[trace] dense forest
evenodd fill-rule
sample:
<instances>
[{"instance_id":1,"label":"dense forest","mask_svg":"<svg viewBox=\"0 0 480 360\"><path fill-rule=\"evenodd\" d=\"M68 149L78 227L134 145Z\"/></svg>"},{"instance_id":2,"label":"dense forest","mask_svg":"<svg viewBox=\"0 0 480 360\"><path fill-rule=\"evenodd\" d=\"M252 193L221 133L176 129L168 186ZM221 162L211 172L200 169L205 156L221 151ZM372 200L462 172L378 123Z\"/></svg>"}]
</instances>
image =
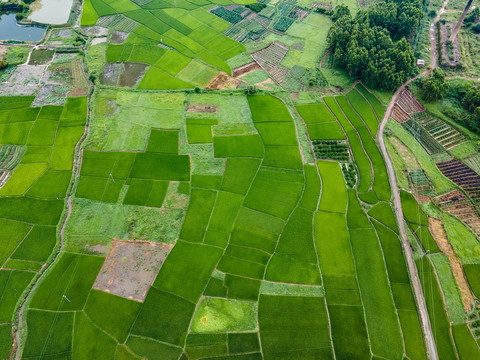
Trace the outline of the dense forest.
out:
<instances>
[{"instance_id":1,"label":"dense forest","mask_svg":"<svg viewBox=\"0 0 480 360\"><path fill-rule=\"evenodd\" d=\"M329 33L329 45L334 57L336 66L344 68L350 76L358 77L369 86L387 90L392 90L400 86L412 72L414 65L414 56L410 45L406 39L413 33L418 26L422 17L422 2L418 0L384 0L358 12L353 18L347 6L341 5L337 6L333 15L334 24Z\"/></svg>"}]
</instances>

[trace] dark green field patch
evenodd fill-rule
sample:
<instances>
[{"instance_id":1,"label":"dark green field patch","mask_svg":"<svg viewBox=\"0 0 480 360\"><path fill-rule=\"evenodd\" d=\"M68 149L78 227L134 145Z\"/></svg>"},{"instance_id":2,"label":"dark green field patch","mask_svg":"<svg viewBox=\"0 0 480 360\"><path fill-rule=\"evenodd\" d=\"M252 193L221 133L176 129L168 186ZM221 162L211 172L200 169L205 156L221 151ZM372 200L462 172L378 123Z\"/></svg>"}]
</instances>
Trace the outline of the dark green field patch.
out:
<instances>
[{"instance_id":1,"label":"dark green field patch","mask_svg":"<svg viewBox=\"0 0 480 360\"><path fill-rule=\"evenodd\" d=\"M28 335L23 352L23 358L41 358L49 355L58 354L58 355L71 353L72 347L72 336L74 316L73 312L57 312L34 310L29 310L27 314L27 319Z\"/></svg>"},{"instance_id":2,"label":"dark green field patch","mask_svg":"<svg viewBox=\"0 0 480 360\"><path fill-rule=\"evenodd\" d=\"M480 350L466 324L458 324L452 326L453 333L459 356L461 360L464 360L480 358Z\"/></svg>"},{"instance_id":3,"label":"dark green field patch","mask_svg":"<svg viewBox=\"0 0 480 360\"><path fill-rule=\"evenodd\" d=\"M262 165L267 166L290 169L302 169L303 165L301 157L299 150L298 145L294 146L271 146L265 146L265 157Z\"/></svg>"},{"instance_id":4,"label":"dark green field patch","mask_svg":"<svg viewBox=\"0 0 480 360\"><path fill-rule=\"evenodd\" d=\"M25 195L28 196L44 199L53 199L64 198L67 190L70 183L71 177L71 172L65 171L46 171L32 186Z\"/></svg>"},{"instance_id":5,"label":"dark green field patch","mask_svg":"<svg viewBox=\"0 0 480 360\"><path fill-rule=\"evenodd\" d=\"M306 210L315 211L318 205L321 187L320 179L315 166L311 165L305 165L304 169L305 173L305 185L304 192L300 201L298 205Z\"/></svg>"},{"instance_id":6,"label":"dark green field patch","mask_svg":"<svg viewBox=\"0 0 480 360\"><path fill-rule=\"evenodd\" d=\"M102 152L98 151L84 150L82 164L81 175L88 176L94 176L106 178L121 179L126 179L130 173L132 165L135 159L135 153L127 152Z\"/></svg>"},{"instance_id":7,"label":"dark green field patch","mask_svg":"<svg viewBox=\"0 0 480 360\"><path fill-rule=\"evenodd\" d=\"M234 299L245 300L257 301L259 292L260 290L261 282L260 280L250 279L242 277L229 274L226 274L224 284L227 288L228 298Z\"/></svg>"},{"instance_id":8,"label":"dark green field patch","mask_svg":"<svg viewBox=\"0 0 480 360\"><path fill-rule=\"evenodd\" d=\"M83 134L85 130L84 126L69 126L65 127L58 127L52 155L49 165L49 168L53 170L66 170L71 171L73 166L74 151L77 143Z\"/></svg>"},{"instance_id":9,"label":"dark green field patch","mask_svg":"<svg viewBox=\"0 0 480 360\"><path fill-rule=\"evenodd\" d=\"M255 126L260 134L265 145L287 145L296 146L297 142L295 126L293 121L288 122L282 121L284 122L276 122L256 123Z\"/></svg>"},{"instance_id":10,"label":"dark green field patch","mask_svg":"<svg viewBox=\"0 0 480 360\"><path fill-rule=\"evenodd\" d=\"M191 183L192 187L196 188L207 189L218 190L220 187L222 183L222 176L216 175L192 175Z\"/></svg>"},{"instance_id":11,"label":"dark green field patch","mask_svg":"<svg viewBox=\"0 0 480 360\"><path fill-rule=\"evenodd\" d=\"M260 160L256 159L238 158L228 158L223 179L222 190L233 192L242 195L246 194L260 165Z\"/></svg>"},{"instance_id":12,"label":"dark green field patch","mask_svg":"<svg viewBox=\"0 0 480 360\"><path fill-rule=\"evenodd\" d=\"M231 233L230 244L232 244L250 247L264 251L271 254L274 250L276 245L276 241L271 238L267 236L263 237L244 230L241 231L236 229Z\"/></svg>"},{"instance_id":13,"label":"dark green field patch","mask_svg":"<svg viewBox=\"0 0 480 360\"><path fill-rule=\"evenodd\" d=\"M342 140L346 138L340 126L337 122L324 122L326 123L312 124L307 125L307 129L311 140Z\"/></svg>"},{"instance_id":14,"label":"dark green field patch","mask_svg":"<svg viewBox=\"0 0 480 360\"><path fill-rule=\"evenodd\" d=\"M379 223L375 221L373 223L379 237L387 266L389 278L391 282L405 283L409 284L409 278L403 254L402 246L396 234Z\"/></svg>"},{"instance_id":15,"label":"dark green field patch","mask_svg":"<svg viewBox=\"0 0 480 360\"><path fill-rule=\"evenodd\" d=\"M207 143L213 143L212 125L218 124L218 119L186 119L186 127L188 143L192 144Z\"/></svg>"},{"instance_id":16,"label":"dark green field patch","mask_svg":"<svg viewBox=\"0 0 480 360\"><path fill-rule=\"evenodd\" d=\"M61 115L63 111L63 106L46 105L42 107L37 117L37 120L44 119L55 120L59 120Z\"/></svg>"},{"instance_id":17,"label":"dark green field patch","mask_svg":"<svg viewBox=\"0 0 480 360\"><path fill-rule=\"evenodd\" d=\"M295 358L302 359L320 359L333 357L329 333L327 316L323 298L315 297L305 297L261 295L259 303L259 320L260 336L264 358L269 359Z\"/></svg>"},{"instance_id":18,"label":"dark green field patch","mask_svg":"<svg viewBox=\"0 0 480 360\"><path fill-rule=\"evenodd\" d=\"M208 357L214 357L228 354L227 339L227 334L204 334L202 333L198 334L194 334L190 333L187 338L186 352L190 359L196 359Z\"/></svg>"},{"instance_id":19,"label":"dark green field patch","mask_svg":"<svg viewBox=\"0 0 480 360\"><path fill-rule=\"evenodd\" d=\"M4 264L3 263L15 249L22 240L27 234L31 228L31 225L15 221L3 219L0 219L0 229L3 229L0 233L0 263Z\"/></svg>"},{"instance_id":20,"label":"dark green field patch","mask_svg":"<svg viewBox=\"0 0 480 360\"><path fill-rule=\"evenodd\" d=\"M396 219L391 208L390 204L384 202L380 202L377 204L368 211L368 215L369 215L388 227L393 231L398 232L397 227Z\"/></svg>"},{"instance_id":21,"label":"dark green field patch","mask_svg":"<svg viewBox=\"0 0 480 360\"><path fill-rule=\"evenodd\" d=\"M240 209L242 203L244 199L243 196L233 193L223 191L219 191L217 197L214 208L213 209L208 228L208 230L212 230L224 234L228 237L232 230L234 222Z\"/></svg>"},{"instance_id":22,"label":"dark green field patch","mask_svg":"<svg viewBox=\"0 0 480 360\"><path fill-rule=\"evenodd\" d=\"M82 309L87 299L89 292L102 265L104 259L100 257L67 253L63 253L58 261L38 287L31 303L31 308L59 311L78 310Z\"/></svg>"},{"instance_id":23,"label":"dark green field patch","mask_svg":"<svg viewBox=\"0 0 480 360\"><path fill-rule=\"evenodd\" d=\"M221 271L232 274L246 277L256 279L262 279L264 273L265 265L259 264L251 261L245 260L230 256L224 255L218 265L217 268Z\"/></svg>"},{"instance_id":24,"label":"dark green field patch","mask_svg":"<svg viewBox=\"0 0 480 360\"><path fill-rule=\"evenodd\" d=\"M320 201L319 210L323 210L332 212L345 213L347 206L347 199L346 188L340 166L336 162L320 161L317 164L320 173L322 184L322 196Z\"/></svg>"},{"instance_id":25,"label":"dark green field patch","mask_svg":"<svg viewBox=\"0 0 480 360\"><path fill-rule=\"evenodd\" d=\"M131 332L133 334L158 340L174 345L182 346L184 342L192 315L195 309L195 304L177 296L156 289L151 287Z\"/></svg>"},{"instance_id":26,"label":"dark green field patch","mask_svg":"<svg viewBox=\"0 0 480 360\"><path fill-rule=\"evenodd\" d=\"M279 235L284 225L284 221L277 217L258 211L243 207L240 210L234 229L247 232L262 238L268 239L272 241L277 241Z\"/></svg>"},{"instance_id":27,"label":"dark green field patch","mask_svg":"<svg viewBox=\"0 0 480 360\"><path fill-rule=\"evenodd\" d=\"M34 124L30 130L27 141L27 145L53 145L55 138L55 136L57 129L58 122L56 120L38 119Z\"/></svg>"},{"instance_id":28,"label":"dark green field patch","mask_svg":"<svg viewBox=\"0 0 480 360\"><path fill-rule=\"evenodd\" d=\"M290 114L285 106L281 100L277 98L270 95L257 95L255 96L249 96L248 99L249 105L252 112L252 118L255 123L270 122L277 122L282 121L287 122L292 121Z\"/></svg>"},{"instance_id":29,"label":"dark green field patch","mask_svg":"<svg viewBox=\"0 0 480 360\"><path fill-rule=\"evenodd\" d=\"M375 233L373 229L350 229L350 235L357 273L358 280L361 292L366 318L367 325L373 353L379 356L391 359L402 359L403 353L403 342L399 322L397 317L386 269L381 248Z\"/></svg>"},{"instance_id":30,"label":"dark green field patch","mask_svg":"<svg viewBox=\"0 0 480 360\"><path fill-rule=\"evenodd\" d=\"M8 359L10 355L10 351L13 344L13 340L11 334L11 325L9 324L1 324L0 327L0 358Z\"/></svg>"},{"instance_id":31,"label":"dark green field patch","mask_svg":"<svg viewBox=\"0 0 480 360\"><path fill-rule=\"evenodd\" d=\"M195 303L201 295L223 251L217 248L208 245L187 243L182 241L178 241L168 256L161 269L153 285L160 290L164 290L182 297Z\"/></svg>"},{"instance_id":32,"label":"dark green field patch","mask_svg":"<svg viewBox=\"0 0 480 360\"><path fill-rule=\"evenodd\" d=\"M436 276L434 273L433 267L427 256L425 256L415 262L417 267L430 319L434 318L435 322L432 326L433 333L437 348L440 360L452 359L456 358L456 353L450 331L450 324L446 312L442 294L438 284Z\"/></svg>"},{"instance_id":33,"label":"dark green field patch","mask_svg":"<svg viewBox=\"0 0 480 360\"><path fill-rule=\"evenodd\" d=\"M34 273L30 272L11 270L0 270L0 323L8 322L12 321L15 307L23 292L34 276Z\"/></svg>"},{"instance_id":34,"label":"dark green field patch","mask_svg":"<svg viewBox=\"0 0 480 360\"><path fill-rule=\"evenodd\" d=\"M95 358L110 359L114 357L117 343L116 341L106 334L89 320L84 313L79 312L75 316L75 324L73 340L73 352L72 357L81 360L87 360Z\"/></svg>"},{"instance_id":35,"label":"dark green field patch","mask_svg":"<svg viewBox=\"0 0 480 360\"><path fill-rule=\"evenodd\" d=\"M59 126L67 126L84 125L86 121L87 109L87 97L69 97L66 102L61 115L60 119Z\"/></svg>"},{"instance_id":36,"label":"dark green field patch","mask_svg":"<svg viewBox=\"0 0 480 360\"><path fill-rule=\"evenodd\" d=\"M40 110L40 108L36 107L23 107L25 108L20 108L12 110L11 115L9 121L10 123L17 122L34 121L37 117L38 114Z\"/></svg>"},{"instance_id":37,"label":"dark green field patch","mask_svg":"<svg viewBox=\"0 0 480 360\"><path fill-rule=\"evenodd\" d=\"M45 226L35 225L11 256L11 258L34 261L46 261L50 255L56 242L56 226Z\"/></svg>"},{"instance_id":38,"label":"dark green field patch","mask_svg":"<svg viewBox=\"0 0 480 360\"><path fill-rule=\"evenodd\" d=\"M214 144L214 156L219 158L228 157L245 157L262 158L264 155L264 149L262 140L259 135L236 135L234 136L215 136L213 140Z\"/></svg>"},{"instance_id":39,"label":"dark green field patch","mask_svg":"<svg viewBox=\"0 0 480 360\"><path fill-rule=\"evenodd\" d=\"M476 264L465 264L467 265L463 265L464 270L469 284L473 292L477 298L480 298L480 265Z\"/></svg>"},{"instance_id":40,"label":"dark green field patch","mask_svg":"<svg viewBox=\"0 0 480 360\"><path fill-rule=\"evenodd\" d=\"M273 179L267 179L257 175L252 185L244 202L244 206L256 210L284 219L286 219L300 199L304 185L301 183L290 182Z\"/></svg>"},{"instance_id":41,"label":"dark green field patch","mask_svg":"<svg viewBox=\"0 0 480 360\"><path fill-rule=\"evenodd\" d=\"M427 358L424 341L423 340L423 335L419 317L416 310L413 311L409 310L403 310L399 309L398 314L403 333L407 357L408 355L410 359L426 360Z\"/></svg>"},{"instance_id":42,"label":"dark green field patch","mask_svg":"<svg viewBox=\"0 0 480 360\"><path fill-rule=\"evenodd\" d=\"M248 352L252 352L259 351L259 338L257 332L253 333L228 333L228 347L231 354Z\"/></svg>"},{"instance_id":43,"label":"dark green field patch","mask_svg":"<svg viewBox=\"0 0 480 360\"><path fill-rule=\"evenodd\" d=\"M167 191L169 183L168 181L157 181L137 179L131 179L129 187L123 202L124 204L144 206L153 207L161 207L165 198Z\"/></svg>"},{"instance_id":44,"label":"dark green field patch","mask_svg":"<svg viewBox=\"0 0 480 360\"><path fill-rule=\"evenodd\" d=\"M215 203L216 195L215 191L199 189L192 189L189 206L180 234L180 238L187 241L200 242L202 241L209 221L211 212Z\"/></svg>"},{"instance_id":45,"label":"dark green field patch","mask_svg":"<svg viewBox=\"0 0 480 360\"><path fill-rule=\"evenodd\" d=\"M366 329L362 307L337 305L329 305L328 309L331 327L332 339L337 359L349 359L364 360L371 359L368 337Z\"/></svg>"},{"instance_id":46,"label":"dark green field patch","mask_svg":"<svg viewBox=\"0 0 480 360\"><path fill-rule=\"evenodd\" d=\"M162 153L173 154L178 154L179 150L179 130L164 130L152 129L149 137L146 152Z\"/></svg>"},{"instance_id":47,"label":"dark green field patch","mask_svg":"<svg viewBox=\"0 0 480 360\"><path fill-rule=\"evenodd\" d=\"M51 146L32 146L32 145L27 147L27 149L22 158L22 163L30 163L49 162L52 153L53 147Z\"/></svg>"},{"instance_id":48,"label":"dark green field patch","mask_svg":"<svg viewBox=\"0 0 480 360\"><path fill-rule=\"evenodd\" d=\"M115 337L121 344L126 340L132 325L140 309L141 305L139 302L134 301L93 289L91 292L85 307L84 311L93 322L108 333Z\"/></svg>"},{"instance_id":49,"label":"dark green field patch","mask_svg":"<svg viewBox=\"0 0 480 360\"><path fill-rule=\"evenodd\" d=\"M274 255L269 263L266 274L266 279L279 282L318 285L322 283L321 282L319 270L312 232L313 213L298 206L294 211L289 218L283 230Z\"/></svg>"},{"instance_id":50,"label":"dark green field patch","mask_svg":"<svg viewBox=\"0 0 480 360\"><path fill-rule=\"evenodd\" d=\"M318 252L320 267L323 273L328 275L343 276L355 276L355 268L349 238L345 215L343 214L320 211L315 214L314 228L316 248Z\"/></svg>"},{"instance_id":51,"label":"dark green field patch","mask_svg":"<svg viewBox=\"0 0 480 360\"><path fill-rule=\"evenodd\" d=\"M113 203L117 202L118 197L123 186L123 182L120 180L115 181L115 180L111 178L107 178L90 176L81 176L77 189L76 193L76 197L100 201Z\"/></svg>"},{"instance_id":52,"label":"dark green field patch","mask_svg":"<svg viewBox=\"0 0 480 360\"><path fill-rule=\"evenodd\" d=\"M358 306L362 306L359 290L352 290L336 289L332 288L327 290L326 293L327 304L332 305L341 305Z\"/></svg>"},{"instance_id":53,"label":"dark green field patch","mask_svg":"<svg viewBox=\"0 0 480 360\"><path fill-rule=\"evenodd\" d=\"M177 360L182 352L181 348L172 346L167 344L152 340L135 336L130 336L126 344L133 352L137 354L143 358L147 358L153 360Z\"/></svg>"},{"instance_id":54,"label":"dark green field patch","mask_svg":"<svg viewBox=\"0 0 480 360\"><path fill-rule=\"evenodd\" d=\"M135 178L180 181L190 181L190 157L187 155L162 154L158 153L138 153L133 164L130 177Z\"/></svg>"},{"instance_id":55,"label":"dark green field patch","mask_svg":"<svg viewBox=\"0 0 480 360\"><path fill-rule=\"evenodd\" d=\"M56 225L62 213L64 204L63 200L45 200L22 197L14 197L12 198L0 198L0 218L5 218L43 225Z\"/></svg>"},{"instance_id":56,"label":"dark green field patch","mask_svg":"<svg viewBox=\"0 0 480 360\"><path fill-rule=\"evenodd\" d=\"M310 124L328 122L336 121L335 117L331 113L328 109L325 104L312 104L310 105L297 105L296 108L300 115L303 119L306 124Z\"/></svg>"}]
</instances>

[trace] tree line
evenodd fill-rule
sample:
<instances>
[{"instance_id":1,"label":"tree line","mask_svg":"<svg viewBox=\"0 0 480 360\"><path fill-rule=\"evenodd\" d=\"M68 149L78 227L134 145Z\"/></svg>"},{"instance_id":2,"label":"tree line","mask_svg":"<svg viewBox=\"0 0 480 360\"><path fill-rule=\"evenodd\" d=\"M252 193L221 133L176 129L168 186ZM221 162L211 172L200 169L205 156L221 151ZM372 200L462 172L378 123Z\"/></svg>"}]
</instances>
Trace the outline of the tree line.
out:
<instances>
[{"instance_id":1,"label":"tree line","mask_svg":"<svg viewBox=\"0 0 480 360\"><path fill-rule=\"evenodd\" d=\"M412 49L409 43L406 39L410 37L417 28L423 15L421 0L383 0L359 11L356 16L352 17L349 8L343 4L336 7L332 17L334 23L329 32L328 40L330 50L333 54L336 66L345 69L349 75L360 79L369 86L386 90L393 90L400 86L411 74L414 68L414 57Z\"/></svg>"}]
</instances>

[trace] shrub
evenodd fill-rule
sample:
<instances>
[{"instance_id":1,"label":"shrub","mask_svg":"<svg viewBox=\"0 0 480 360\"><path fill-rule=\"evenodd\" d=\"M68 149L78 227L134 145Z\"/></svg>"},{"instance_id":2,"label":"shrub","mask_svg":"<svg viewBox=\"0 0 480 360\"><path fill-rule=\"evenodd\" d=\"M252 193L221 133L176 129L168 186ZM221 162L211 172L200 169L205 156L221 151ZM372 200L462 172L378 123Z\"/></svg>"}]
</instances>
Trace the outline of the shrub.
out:
<instances>
[{"instance_id":1,"label":"shrub","mask_svg":"<svg viewBox=\"0 0 480 360\"><path fill-rule=\"evenodd\" d=\"M246 7L253 11L257 13L261 12L266 6L265 4L261 3L253 3L255 4L250 4L246 5Z\"/></svg>"},{"instance_id":2,"label":"shrub","mask_svg":"<svg viewBox=\"0 0 480 360\"><path fill-rule=\"evenodd\" d=\"M8 65L8 63L4 60L0 60L0 70L1 70L5 69Z\"/></svg>"}]
</instances>

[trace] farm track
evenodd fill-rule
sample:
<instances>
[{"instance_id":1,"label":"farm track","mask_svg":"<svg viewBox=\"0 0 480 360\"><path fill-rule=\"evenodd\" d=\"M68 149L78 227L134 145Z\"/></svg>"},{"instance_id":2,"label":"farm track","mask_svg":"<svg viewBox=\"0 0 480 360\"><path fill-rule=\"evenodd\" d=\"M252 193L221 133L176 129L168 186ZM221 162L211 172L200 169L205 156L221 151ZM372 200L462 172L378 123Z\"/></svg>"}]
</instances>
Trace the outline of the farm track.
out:
<instances>
[{"instance_id":1,"label":"farm track","mask_svg":"<svg viewBox=\"0 0 480 360\"><path fill-rule=\"evenodd\" d=\"M427 346L427 352L430 359L435 360L439 359L438 354L422 287L416 266L413 257L413 253L408 240L405 228L403 212L400 197L400 193L396 179L393 165L386 148L383 136L386 124L392 113L395 104L402 93L411 82L420 77L430 74L437 65L437 52L436 35L435 31L437 23L444 12L449 0L445 0L437 15L430 26L431 62L427 69L414 77L406 81L394 94L384 114L377 136L385 162L393 193L393 197L395 212L400 232L402 243L407 261L408 269L411 277L423 331Z\"/></svg>"}]
</instances>

